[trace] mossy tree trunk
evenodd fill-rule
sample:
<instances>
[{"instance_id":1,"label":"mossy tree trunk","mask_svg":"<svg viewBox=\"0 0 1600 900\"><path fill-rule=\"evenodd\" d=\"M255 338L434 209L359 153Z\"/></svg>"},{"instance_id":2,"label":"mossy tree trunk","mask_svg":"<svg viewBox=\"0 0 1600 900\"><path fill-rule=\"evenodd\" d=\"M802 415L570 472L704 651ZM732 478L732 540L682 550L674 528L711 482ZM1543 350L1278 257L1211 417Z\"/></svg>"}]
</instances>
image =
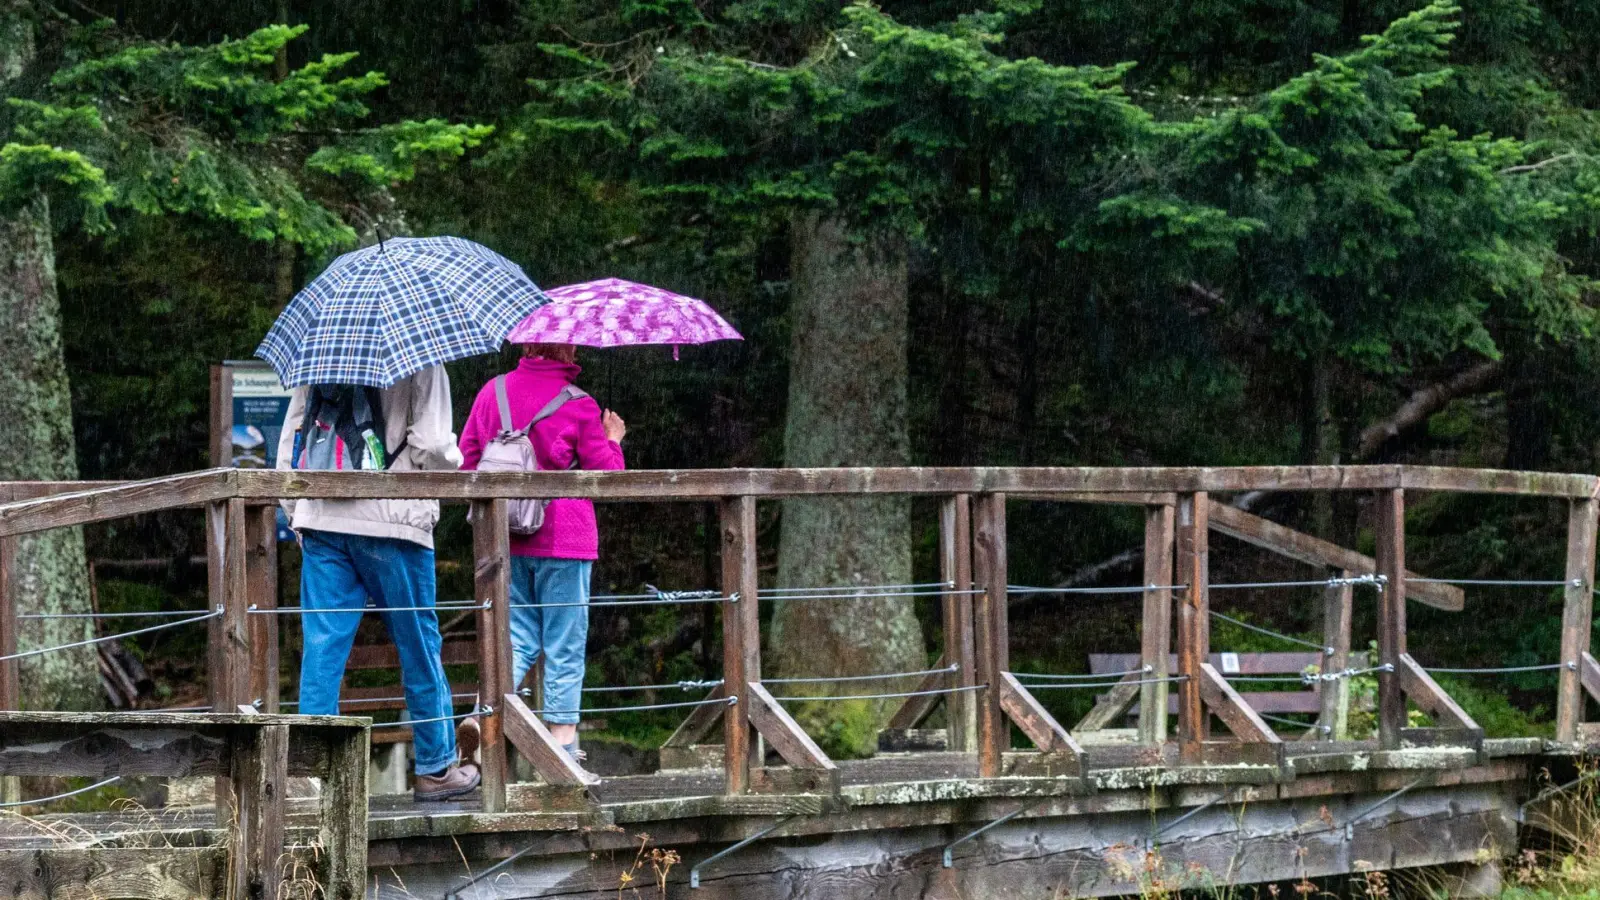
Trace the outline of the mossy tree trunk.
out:
<instances>
[{"instance_id":1,"label":"mossy tree trunk","mask_svg":"<svg viewBox=\"0 0 1600 900\"><path fill-rule=\"evenodd\" d=\"M882 238L857 246L839 220L807 216L795 220L791 247L793 332L784 462L793 467L900 466L908 463L907 408L907 270L903 246ZM780 534L779 583L786 587L899 584L911 581L909 502L903 498L785 500ZM771 671L789 677L887 672L920 668L927 664L922 632L910 598L792 601L775 606L770 633ZM889 702L817 703L795 709L812 733L823 735L834 752L869 753L877 729L891 707ZM909 685L901 682L823 686L828 694L905 690Z\"/></svg>"},{"instance_id":2,"label":"mossy tree trunk","mask_svg":"<svg viewBox=\"0 0 1600 900\"><path fill-rule=\"evenodd\" d=\"M0 209L0 480L48 480L77 478L69 385L64 360L48 201L42 195L18 208ZM18 539L14 597L22 614L88 611L88 578L83 537L80 529L59 529ZM101 704L96 654L92 646L34 656L21 661L23 704L34 709L83 709ZM25 74L34 56L33 28L27 4L0 1L0 95ZM27 620L19 639L20 649L69 644L92 636L93 628L87 619Z\"/></svg>"}]
</instances>

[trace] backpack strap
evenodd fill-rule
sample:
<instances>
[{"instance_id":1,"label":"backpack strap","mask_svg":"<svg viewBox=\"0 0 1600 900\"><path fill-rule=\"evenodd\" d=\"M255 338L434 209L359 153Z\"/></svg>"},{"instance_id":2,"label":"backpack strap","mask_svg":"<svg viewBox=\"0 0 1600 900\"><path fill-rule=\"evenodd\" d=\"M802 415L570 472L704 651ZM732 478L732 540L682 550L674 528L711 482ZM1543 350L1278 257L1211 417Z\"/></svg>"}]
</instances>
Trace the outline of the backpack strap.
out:
<instances>
[{"instance_id":1,"label":"backpack strap","mask_svg":"<svg viewBox=\"0 0 1600 900\"><path fill-rule=\"evenodd\" d=\"M520 429L520 433L527 434L538 423L552 416L569 401L589 396L577 387L569 385L561 390L537 413L530 420L527 425ZM503 413L504 417L509 418L508 414Z\"/></svg>"},{"instance_id":2,"label":"backpack strap","mask_svg":"<svg viewBox=\"0 0 1600 900\"><path fill-rule=\"evenodd\" d=\"M507 392L505 375L500 375L493 380L500 421L501 434L509 434L515 430L513 424Z\"/></svg>"}]
</instances>

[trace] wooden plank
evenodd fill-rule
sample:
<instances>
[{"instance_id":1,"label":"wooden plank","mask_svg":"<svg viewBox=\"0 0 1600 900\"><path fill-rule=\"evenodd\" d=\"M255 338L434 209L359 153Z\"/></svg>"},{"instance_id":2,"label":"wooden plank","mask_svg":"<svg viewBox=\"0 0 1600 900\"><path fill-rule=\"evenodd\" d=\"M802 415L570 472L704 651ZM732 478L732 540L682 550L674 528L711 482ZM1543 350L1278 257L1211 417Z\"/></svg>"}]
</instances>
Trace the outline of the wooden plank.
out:
<instances>
[{"instance_id":1,"label":"wooden plank","mask_svg":"<svg viewBox=\"0 0 1600 900\"><path fill-rule=\"evenodd\" d=\"M1397 661L1396 680L1401 689L1417 706L1447 727L1479 731L1480 740L1482 730L1477 724L1434 680L1409 654L1401 653Z\"/></svg>"},{"instance_id":2,"label":"wooden plank","mask_svg":"<svg viewBox=\"0 0 1600 900\"><path fill-rule=\"evenodd\" d=\"M1001 707L1041 752L1067 757L1079 770L1073 774L1081 775L1082 748L1041 704L1010 672L1002 672L999 692Z\"/></svg>"},{"instance_id":3,"label":"wooden plank","mask_svg":"<svg viewBox=\"0 0 1600 900\"><path fill-rule=\"evenodd\" d=\"M1406 652L1404 514L1405 510L1404 491L1397 489L1378 492L1375 511L1379 573L1388 579L1379 597L1378 610L1379 665L1390 668L1379 672L1379 729L1381 746L1385 749L1399 748L1400 732L1406 721L1405 698L1397 672L1400 656Z\"/></svg>"},{"instance_id":4,"label":"wooden plank","mask_svg":"<svg viewBox=\"0 0 1600 900\"><path fill-rule=\"evenodd\" d=\"M1207 708L1219 718L1237 737L1246 742L1281 743L1280 739L1257 713L1214 667L1204 663L1199 666L1199 680L1200 693Z\"/></svg>"},{"instance_id":5,"label":"wooden plank","mask_svg":"<svg viewBox=\"0 0 1600 900\"><path fill-rule=\"evenodd\" d=\"M232 381L230 367L218 364L211 364L210 371L209 395L210 403L208 422L209 464L214 468L231 466L232 454L232 438L231 434L233 406Z\"/></svg>"},{"instance_id":6,"label":"wooden plank","mask_svg":"<svg viewBox=\"0 0 1600 900\"><path fill-rule=\"evenodd\" d=\"M1482 469L1418 466L1401 466L1400 482L1392 487L1403 489L1491 494L1510 494L1581 499L1595 496L1600 479L1590 475Z\"/></svg>"},{"instance_id":7,"label":"wooden plank","mask_svg":"<svg viewBox=\"0 0 1600 900\"><path fill-rule=\"evenodd\" d=\"M1340 672L1348 668L1353 608L1353 585L1339 584L1324 588L1323 643L1334 652L1325 656L1318 667L1322 674ZM1348 729L1349 678L1341 678L1331 681L1322 681L1319 687L1319 723L1322 727L1322 738L1338 740L1346 740ZM1352 577L1349 570L1339 570L1332 574L1341 579Z\"/></svg>"},{"instance_id":8,"label":"wooden plank","mask_svg":"<svg viewBox=\"0 0 1600 900\"><path fill-rule=\"evenodd\" d=\"M247 576L247 603L261 610L276 609L278 605L278 553L276 507L261 507L246 510ZM249 615L248 620L249 647L251 654L249 697L261 701L260 711L270 713L278 712L281 698L280 661L280 625L278 615Z\"/></svg>"},{"instance_id":9,"label":"wooden plank","mask_svg":"<svg viewBox=\"0 0 1600 900\"><path fill-rule=\"evenodd\" d=\"M17 537L0 537L0 657L15 655L18 651L18 635L17 600L13 578L16 568ZM20 659L0 660L0 712L20 709ZM9 776L0 776L0 804L17 803L21 798L20 780ZM11 500L10 492L0 488L0 499Z\"/></svg>"},{"instance_id":10,"label":"wooden plank","mask_svg":"<svg viewBox=\"0 0 1600 900\"><path fill-rule=\"evenodd\" d=\"M599 779L584 770L562 750L545 726L517 694L504 694L502 710L505 735L547 783L554 785L583 786L596 783Z\"/></svg>"},{"instance_id":11,"label":"wooden plank","mask_svg":"<svg viewBox=\"0 0 1600 900\"><path fill-rule=\"evenodd\" d=\"M1194 764L1200 760L1210 727L1202 695L1202 667L1209 653L1209 603L1208 512L1211 505L1205 493L1188 493L1179 495L1176 511L1175 530L1176 539L1174 582L1185 586L1178 610L1177 635L1177 675L1185 680L1179 682L1179 702L1178 719L1180 754L1185 763Z\"/></svg>"},{"instance_id":12,"label":"wooden plank","mask_svg":"<svg viewBox=\"0 0 1600 900\"><path fill-rule=\"evenodd\" d=\"M1319 714L1321 709L1320 697L1315 693L1307 691L1247 691L1239 694L1250 708L1259 712L1279 714ZM1169 714L1176 714L1178 707L1176 697L1169 699ZM1309 724L1304 727L1310 728Z\"/></svg>"},{"instance_id":13,"label":"wooden plank","mask_svg":"<svg viewBox=\"0 0 1600 900\"><path fill-rule=\"evenodd\" d=\"M724 689L731 692L760 679L760 650L756 518L756 497L745 495L722 500L721 509L721 531L722 586L726 599L722 604L723 615ZM749 789L753 750L748 697L739 696L735 704L723 709L726 793L743 794Z\"/></svg>"},{"instance_id":14,"label":"wooden plank","mask_svg":"<svg viewBox=\"0 0 1600 900\"><path fill-rule=\"evenodd\" d=\"M172 898L226 897L228 860L226 847L177 848L109 847L82 848L56 847L45 849L0 850L0 891L10 900L103 900L107 898L147 898L153 900Z\"/></svg>"},{"instance_id":15,"label":"wooden plank","mask_svg":"<svg viewBox=\"0 0 1600 900\"><path fill-rule=\"evenodd\" d=\"M978 682L986 687L973 693L977 695L977 735L980 777L993 778L1001 774L1003 752L1009 747L1010 734L1000 701L1001 674L1008 669L1008 571L1006 541L1006 499L1004 494L985 494L975 498L974 520L975 580L984 593L978 595L974 616L974 640L975 666Z\"/></svg>"},{"instance_id":16,"label":"wooden plank","mask_svg":"<svg viewBox=\"0 0 1600 900\"><path fill-rule=\"evenodd\" d=\"M208 598L210 607L222 614L208 620L208 661L207 672L211 705L213 710L235 710L239 705L249 703L252 657L249 638L246 556L245 509L244 502L236 499L209 503L206 508ZM215 788L215 800L219 817L226 819L233 815L232 780L219 775Z\"/></svg>"},{"instance_id":17,"label":"wooden plank","mask_svg":"<svg viewBox=\"0 0 1600 900\"><path fill-rule=\"evenodd\" d=\"M174 777L225 775L229 772L229 745L225 736L213 730L209 733L177 724L159 728L111 725L108 716L102 715L97 723L24 723L0 720L0 774L28 776L55 776L69 774L103 778L115 775L140 775Z\"/></svg>"},{"instance_id":18,"label":"wooden plank","mask_svg":"<svg viewBox=\"0 0 1600 900\"><path fill-rule=\"evenodd\" d=\"M1596 548L1597 502L1592 497L1570 501L1568 529L1560 661L1572 664L1559 669L1556 740L1567 743L1576 739L1577 725L1583 721L1585 701L1577 661L1590 649Z\"/></svg>"},{"instance_id":19,"label":"wooden plank","mask_svg":"<svg viewBox=\"0 0 1600 900\"><path fill-rule=\"evenodd\" d=\"M1210 529L1244 542L1322 569L1331 568L1362 574L1378 572L1378 564L1374 558L1240 510L1225 503L1213 502L1210 506ZM1449 612L1464 610L1465 594L1461 588L1448 584L1422 583L1408 586L1408 598ZM1411 572L1411 577L1422 577Z\"/></svg>"},{"instance_id":20,"label":"wooden plank","mask_svg":"<svg viewBox=\"0 0 1600 900\"><path fill-rule=\"evenodd\" d=\"M1127 505L1144 506L1159 505L1174 506L1177 497L1172 491L1162 492L1076 492L1054 493L1028 493L1017 498L1031 501L1077 503L1104 505Z\"/></svg>"},{"instance_id":21,"label":"wooden plank","mask_svg":"<svg viewBox=\"0 0 1600 900\"><path fill-rule=\"evenodd\" d=\"M478 636L478 671L480 704L494 703L494 698L514 694L510 666L509 611L509 536L506 500L475 501L472 512L475 600L480 607L476 613ZM484 812L491 813L504 812L509 771L503 727L509 717L491 714L479 717L482 741L479 752Z\"/></svg>"},{"instance_id":22,"label":"wooden plank","mask_svg":"<svg viewBox=\"0 0 1600 900\"><path fill-rule=\"evenodd\" d=\"M943 657L945 664L957 665L951 686L970 689L977 684L973 638L973 595L965 592L972 589L971 497L963 494L943 499L940 513L940 577L952 585L954 593L945 596L943 606L946 651ZM972 690L946 695L943 699L947 712L950 749L970 752L976 750L976 698Z\"/></svg>"},{"instance_id":23,"label":"wooden plank","mask_svg":"<svg viewBox=\"0 0 1600 900\"><path fill-rule=\"evenodd\" d=\"M347 671L399 668L398 652L392 643L358 645L353 647L346 667ZM478 641L468 639L448 639L443 641L441 649L442 663L447 666L458 665L476 665L479 661Z\"/></svg>"},{"instance_id":24,"label":"wooden plank","mask_svg":"<svg viewBox=\"0 0 1600 900\"><path fill-rule=\"evenodd\" d=\"M1144 591L1141 624L1141 667L1147 667L1146 676L1137 679L1148 683L1139 684L1139 738L1143 743L1159 743L1167 740L1169 683L1155 680L1167 678L1171 672L1168 660L1171 649L1173 556L1175 540L1175 505L1150 505L1145 508Z\"/></svg>"},{"instance_id":25,"label":"wooden plank","mask_svg":"<svg viewBox=\"0 0 1600 900\"><path fill-rule=\"evenodd\" d=\"M720 720L727 705L707 703L695 708L663 744L663 748L688 748L704 742ZM708 701L727 697L721 684L710 690L704 699Z\"/></svg>"},{"instance_id":26,"label":"wooden plank","mask_svg":"<svg viewBox=\"0 0 1600 900\"><path fill-rule=\"evenodd\" d=\"M954 673L934 671L923 675L912 689L912 693L922 695L906 697L884 727L890 730L905 730L915 728L927 718L943 699L954 699L955 695L946 696L925 693L945 688L951 684ZM944 669L948 667L947 657L942 653L932 665L932 669ZM951 746L950 739L947 733L946 745Z\"/></svg>"},{"instance_id":27,"label":"wooden plank","mask_svg":"<svg viewBox=\"0 0 1600 900\"><path fill-rule=\"evenodd\" d=\"M1101 731L1117 721L1136 701L1140 701L1142 689L1147 686L1137 683L1144 680L1144 673L1134 673L1121 677L1116 685L1110 688L1106 694L1099 698L1094 708L1074 726L1073 731L1079 733ZM1141 721L1147 719L1145 712L1141 707ZM1147 743L1144 734L1140 731L1140 740ZM1157 717L1150 716L1151 721Z\"/></svg>"},{"instance_id":28,"label":"wooden plank","mask_svg":"<svg viewBox=\"0 0 1600 900\"><path fill-rule=\"evenodd\" d=\"M749 682L746 686L746 710L751 723L780 756L794 768L834 772L838 767L802 729L774 697L758 682Z\"/></svg>"},{"instance_id":29,"label":"wooden plank","mask_svg":"<svg viewBox=\"0 0 1600 900\"><path fill-rule=\"evenodd\" d=\"M328 769L321 773L322 785L319 801L319 842L322 849L320 879L325 900L366 900L368 837L368 797L367 780L370 752L369 729L330 731L327 746Z\"/></svg>"},{"instance_id":30,"label":"wooden plank","mask_svg":"<svg viewBox=\"0 0 1600 900\"><path fill-rule=\"evenodd\" d=\"M188 474L119 484L0 505L0 537L56 528L80 525L171 509L229 500L235 495L234 477L238 469L213 469Z\"/></svg>"},{"instance_id":31,"label":"wooden plank","mask_svg":"<svg viewBox=\"0 0 1600 900\"><path fill-rule=\"evenodd\" d=\"M1600 664L1590 652L1584 651L1581 655L1579 663L1580 679L1585 692L1593 699L1600 703Z\"/></svg>"},{"instance_id":32,"label":"wooden plank","mask_svg":"<svg viewBox=\"0 0 1600 900\"><path fill-rule=\"evenodd\" d=\"M286 793L288 786L289 726L280 724L261 727L238 726L232 740L232 778L237 814L234 826L227 833L231 864L229 868L230 896L240 898L278 898L281 879L279 860L284 851Z\"/></svg>"}]
</instances>

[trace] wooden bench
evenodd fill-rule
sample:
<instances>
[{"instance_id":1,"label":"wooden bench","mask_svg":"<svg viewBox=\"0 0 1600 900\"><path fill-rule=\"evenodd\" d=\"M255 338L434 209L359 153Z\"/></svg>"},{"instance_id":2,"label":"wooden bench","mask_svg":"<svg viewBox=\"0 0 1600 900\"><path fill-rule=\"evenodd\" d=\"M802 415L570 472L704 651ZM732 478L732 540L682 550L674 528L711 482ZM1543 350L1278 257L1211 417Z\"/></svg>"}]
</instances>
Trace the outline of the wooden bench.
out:
<instances>
[{"instance_id":1,"label":"wooden bench","mask_svg":"<svg viewBox=\"0 0 1600 900\"><path fill-rule=\"evenodd\" d=\"M0 873L7 874L6 896L27 900L61 897L205 897L245 900L276 899L286 868L303 867L315 870L323 897L356 900L365 896L367 848L367 781L368 730L362 721L345 717L261 715L244 713L88 713L0 712L0 776L84 776L101 779L127 775L166 777L218 776L216 842L206 847L186 838L125 848L108 841L81 846L57 840L34 848L14 840L0 851ZM308 776L321 778L316 852L284 847L288 778ZM160 817L141 812L139 828L147 831Z\"/></svg>"},{"instance_id":2,"label":"wooden bench","mask_svg":"<svg viewBox=\"0 0 1600 900\"><path fill-rule=\"evenodd\" d=\"M379 711L398 711L406 708L401 684L356 688L346 686L341 692L341 712L346 715L367 716ZM360 645L353 648L346 666L347 672L392 670L398 674L399 668L398 652L392 643L386 642L380 644ZM476 666L478 662L477 640L471 637L444 641L441 646L443 665L448 666L467 665ZM372 730L372 744L410 743L414 738L410 727L385 727ZM450 683L452 696L475 695L479 686L473 682ZM453 700L453 705L462 705Z\"/></svg>"}]
</instances>

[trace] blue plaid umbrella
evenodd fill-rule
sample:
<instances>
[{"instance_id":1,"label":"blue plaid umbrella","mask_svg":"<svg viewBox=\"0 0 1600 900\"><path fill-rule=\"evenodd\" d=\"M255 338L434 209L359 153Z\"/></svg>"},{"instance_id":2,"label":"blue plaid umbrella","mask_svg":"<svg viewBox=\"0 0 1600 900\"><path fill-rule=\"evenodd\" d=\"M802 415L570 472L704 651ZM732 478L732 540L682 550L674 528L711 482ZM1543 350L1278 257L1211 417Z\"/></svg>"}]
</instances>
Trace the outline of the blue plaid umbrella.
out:
<instances>
[{"instance_id":1,"label":"blue plaid umbrella","mask_svg":"<svg viewBox=\"0 0 1600 900\"><path fill-rule=\"evenodd\" d=\"M550 300L516 264L481 245L459 238L447 237L395 238L340 256L294 298L269 331L255 354L272 365L285 387L319 384L356 384L385 387L430 366L498 350L512 326Z\"/></svg>"}]
</instances>

